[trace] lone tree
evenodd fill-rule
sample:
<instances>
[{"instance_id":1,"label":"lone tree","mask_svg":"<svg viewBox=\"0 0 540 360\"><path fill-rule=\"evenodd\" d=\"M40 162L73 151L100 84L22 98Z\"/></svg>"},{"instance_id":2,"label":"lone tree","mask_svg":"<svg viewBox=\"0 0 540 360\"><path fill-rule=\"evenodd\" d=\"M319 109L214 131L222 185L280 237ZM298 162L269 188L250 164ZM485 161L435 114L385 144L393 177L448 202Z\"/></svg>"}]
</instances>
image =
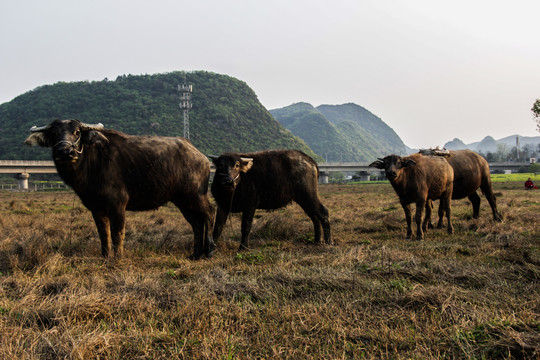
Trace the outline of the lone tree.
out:
<instances>
[{"instance_id":1,"label":"lone tree","mask_svg":"<svg viewBox=\"0 0 540 360\"><path fill-rule=\"evenodd\" d=\"M537 123L537 129L540 133L540 99L536 99L536 100L531 110L533 112L535 120Z\"/></svg>"}]
</instances>

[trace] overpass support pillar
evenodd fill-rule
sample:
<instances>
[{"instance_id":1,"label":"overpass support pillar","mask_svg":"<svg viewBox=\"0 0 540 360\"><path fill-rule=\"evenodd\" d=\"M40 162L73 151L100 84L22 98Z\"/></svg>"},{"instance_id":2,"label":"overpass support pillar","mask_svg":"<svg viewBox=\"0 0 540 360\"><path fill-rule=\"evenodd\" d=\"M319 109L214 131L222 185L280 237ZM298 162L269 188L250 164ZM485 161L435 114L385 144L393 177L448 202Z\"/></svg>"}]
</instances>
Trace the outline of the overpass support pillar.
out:
<instances>
[{"instance_id":1,"label":"overpass support pillar","mask_svg":"<svg viewBox=\"0 0 540 360\"><path fill-rule=\"evenodd\" d=\"M328 184L329 180L329 174L326 172L320 172L319 177L319 184Z\"/></svg>"},{"instance_id":2,"label":"overpass support pillar","mask_svg":"<svg viewBox=\"0 0 540 360\"><path fill-rule=\"evenodd\" d=\"M18 181L19 185L19 189L27 190L28 188L28 184L29 174L27 173L20 173L15 176Z\"/></svg>"},{"instance_id":3,"label":"overpass support pillar","mask_svg":"<svg viewBox=\"0 0 540 360\"><path fill-rule=\"evenodd\" d=\"M370 181L370 173L366 171L362 171L358 172L359 181Z\"/></svg>"}]
</instances>

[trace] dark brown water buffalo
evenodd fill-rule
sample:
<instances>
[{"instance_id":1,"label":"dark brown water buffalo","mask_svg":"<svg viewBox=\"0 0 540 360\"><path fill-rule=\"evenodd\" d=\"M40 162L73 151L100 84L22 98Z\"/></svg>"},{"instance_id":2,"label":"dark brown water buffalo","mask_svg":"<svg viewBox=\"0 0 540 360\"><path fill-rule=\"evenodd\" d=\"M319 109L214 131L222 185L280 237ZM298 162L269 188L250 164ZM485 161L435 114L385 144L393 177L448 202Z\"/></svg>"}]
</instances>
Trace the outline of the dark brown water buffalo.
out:
<instances>
[{"instance_id":1,"label":"dark brown water buffalo","mask_svg":"<svg viewBox=\"0 0 540 360\"><path fill-rule=\"evenodd\" d=\"M210 164L206 156L201 153L186 139L149 136L130 136L114 130L103 129L103 125L88 125L75 120L55 120L47 126L31 129L32 134L24 141L28 145L36 145L52 148L53 158L59 175L77 194L83 203L92 213L101 241L102 256L108 257L111 252L111 241L115 256L119 257L123 256L123 245L125 234L125 218L126 210L133 210L137 211L155 209L169 201L176 205L193 228L195 240L193 258L199 258L204 255L211 256L215 248L210 232L213 226L213 212L207 194L210 169Z\"/></svg>"},{"instance_id":2,"label":"dark brown water buffalo","mask_svg":"<svg viewBox=\"0 0 540 360\"><path fill-rule=\"evenodd\" d=\"M319 172L316 162L304 153L292 150L273 150L246 154L230 153L219 156L210 156L216 167L216 173L211 187L211 191L218 205L213 236L217 243L223 227L229 213L242 212L241 239L240 249L247 248L249 235L256 209L277 209L285 206L293 201L299 204L313 222L315 242L320 243L321 239L321 226L324 232L324 239L326 243L331 243L330 227L327 209L322 205L318 192L318 178Z\"/></svg>"},{"instance_id":3,"label":"dark brown water buffalo","mask_svg":"<svg viewBox=\"0 0 540 360\"><path fill-rule=\"evenodd\" d=\"M453 233L453 227L451 221L451 201L454 173L452 168L443 157L433 157L414 154L407 157L402 157L395 155L390 155L369 164L373 167L385 170L386 175L398 196L405 213L407 224L407 239L411 238L412 234L411 221L412 221L410 205L413 201L416 205L415 221L417 225L417 240L423 239L423 232L427 227L427 222L431 215L431 206L426 206L430 200L440 199L441 205L445 210L448 221L448 233ZM422 222L423 209L427 210L424 222Z\"/></svg>"},{"instance_id":4,"label":"dark brown water buffalo","mask_svg":"<svg viewBox=\"0 0 540 360\"><path fill-rule=\"evenodd\" d=\"M467 197L473 206L473 218L479 218L480 205L481 199L477 192L479 187L486 197L491 208L494 221L501 221L503 219L497 209L495 196L492 188L489 164L482 156L470 150L464 150L446 151L448 155L436 151L432 149L429 150L422 150L421 153L425 155L434 155L445 156L448 162L454 170L454 184L453 188L452 199L461 199ZM443 226L444 209L439 206L439 215L438 228Z\"/></svg>"}]
</instances>

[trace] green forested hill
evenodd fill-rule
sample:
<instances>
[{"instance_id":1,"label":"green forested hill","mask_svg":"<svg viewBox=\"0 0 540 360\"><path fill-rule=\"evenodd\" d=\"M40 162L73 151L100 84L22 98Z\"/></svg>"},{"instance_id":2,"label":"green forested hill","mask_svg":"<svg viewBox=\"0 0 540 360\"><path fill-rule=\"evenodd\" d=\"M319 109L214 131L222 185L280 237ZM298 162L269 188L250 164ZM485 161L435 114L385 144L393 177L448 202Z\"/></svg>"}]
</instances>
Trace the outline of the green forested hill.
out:
<instances>
[{"instance_id":1,"label":"green forested hill","mask_svg":"<svg viewBox=\"0 0 540 360\"><path fill-rule=\"evenodd\" d=\"M304 139L315 153L330 161L351 161L358 156L360 149L344 138L338 127L329 122L327 118L311 105L306 103L299 103L279 109L271 110L272 115L286 128L296 135Z\"/></svg>"},{"instance_id":2,"label":"green forested hill","mask_svg":"<svg viewBox=\"0 0 540 360\"><path fill-rule=\"evenodd\" d=\"M199 150L206 154L220 154L227 151L250 151L279 148L300 149L321 161L302 140L283 128L260 103L252 89L243 82L229 76L201 71L136 76L132 75L120 76L114 81L107 80L90 82L59 83L43 86L19 96L11 101L0 105L0 159L50 159L51 151L22 145L29 132L29 128L34 125L43 126L55 119L75 118L87 123L103 123L106 128L112 128L130 134L147 134L165 136L183 136L183 118L179 106L178 84L186 82L193 85L193 107L190 111L190 139Z\"/></svg>"},{"instance_id":3,"label":"green forested hill","mask_svg":"<svg viewBox=\"0 0 540 360\"><path fill-rule=\"evenodd\" d=\"M397 134L379 118L364 108L355 104L333 105L322 105L316 108L309 104L303 103L298 103L283 108L270 110L273 116L295 135L303 139L316 153L329 161L372 161L376 158L392 153L399 154L407 154L407 148Z\"/></svg>"},{"instance_id":4,"label":"green forested hill","mask_svg":"<svg viewBox=\"0 0 540 360\"><path fill-rule=\"evenodd\" d=\"M359 145L364 143L363 149L372 145L371 152L381 155L394 154L406 154L407 150L406 146L396 132L391 128L380 118L361 106L353 103L349 103L341 105L320 105L317 108L327 119L338 126L347 122L351 122L358 125L356 133L348 131L344 134L351 136L358 136L358 139L362 141Z\"/></svg>"}]
</instances>

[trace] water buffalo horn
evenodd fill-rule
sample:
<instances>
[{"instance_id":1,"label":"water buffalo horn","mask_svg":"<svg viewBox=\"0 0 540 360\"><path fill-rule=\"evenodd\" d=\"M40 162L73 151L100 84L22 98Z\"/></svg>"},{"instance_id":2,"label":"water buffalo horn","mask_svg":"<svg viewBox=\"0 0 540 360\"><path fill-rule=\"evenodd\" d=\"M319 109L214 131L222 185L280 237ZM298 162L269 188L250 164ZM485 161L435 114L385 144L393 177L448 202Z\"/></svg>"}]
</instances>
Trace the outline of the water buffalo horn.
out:
<instances>
[{"instance_id":1,"label":"water buffalo horn","mask_svg":"<svg viewBox=\"0 0 540 360\"><path fill-rule=\"evenodd\" d=\"M374 167L379 168L384 167L384 163L381 158L380 160L378 157L378 159L370 164L369 165L370 167Z\"/></svg>"},{"instance_id":2,"label":"water buffalo horn","mask_svg":"<svg viewBox=\"0 0 540 360\"><path fill-rule=\"evenodd\" d=\"M30 132L41 132L45 130L50 126L48 125L46 126L40 126L42 127L33 126L31 129L30 127Z\"/></svg>"},{"instance_id":3,"label":"water buffalo horn","mask_svg":"<svg viewBox=\"0 0 540 360\"><path fill-rule=\"evenodd\" d=\"M104 128L104 126L102 123L94 124L89 124L81 123L81 129L84 130L100 130Z\"/></svg>"}]
</instances>

